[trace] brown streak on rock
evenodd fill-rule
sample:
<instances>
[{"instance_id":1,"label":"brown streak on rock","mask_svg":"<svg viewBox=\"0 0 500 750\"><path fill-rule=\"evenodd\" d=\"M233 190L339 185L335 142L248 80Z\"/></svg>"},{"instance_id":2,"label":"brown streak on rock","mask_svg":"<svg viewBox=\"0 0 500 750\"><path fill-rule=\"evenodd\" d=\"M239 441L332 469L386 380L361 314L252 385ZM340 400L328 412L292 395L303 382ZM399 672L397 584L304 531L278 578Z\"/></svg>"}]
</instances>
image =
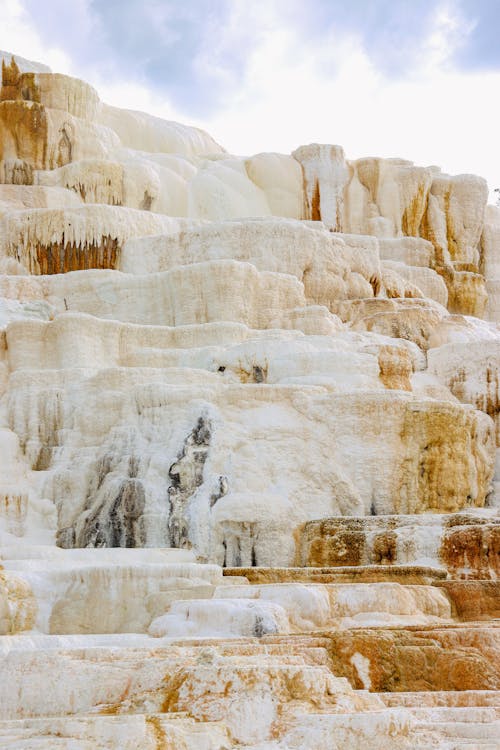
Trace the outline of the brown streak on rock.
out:
<instances>
[{"instance_id":1,"label":"brown streak on rock","mask_svg":"<svg viewBox=\"0 0 500 750\"><path fill-rule=\"evenodd\" d=\"M47 245L37 245L24 251L18 247L17 258L20 262L26 262L31 273L37 275L47 275L65 273L78 270L97 269L113 269L117 267L120 249L118 239L109 236L102 236L100 244L94 243L79 245L63 242Z\"/></svg>"},{"instance_id":2,"label":"brown streak on rock","mask_svg":"<svg viewBox=\"0 0 500 750\"><path fill-rule=\"evenodd\" d=\"M315 184L314 192L313 192L310 211L311 219L313 221L321 221L321 215L320 200L321 202L319 182L318 179Z\"/></svg>"},{"instance_id":3,"label":"brown streak on rock","mask_svg":"<svg viewBox=\"0 0 500 750\"><path fill-rule=\"evenodd\" d=\"M407 351L399 347L384 345L379 348L378 361L380 372L379 377L386 388L390 389L412 391L411 380L411 376L413 372L412 362Z\"/></svg>"}]
</instances>

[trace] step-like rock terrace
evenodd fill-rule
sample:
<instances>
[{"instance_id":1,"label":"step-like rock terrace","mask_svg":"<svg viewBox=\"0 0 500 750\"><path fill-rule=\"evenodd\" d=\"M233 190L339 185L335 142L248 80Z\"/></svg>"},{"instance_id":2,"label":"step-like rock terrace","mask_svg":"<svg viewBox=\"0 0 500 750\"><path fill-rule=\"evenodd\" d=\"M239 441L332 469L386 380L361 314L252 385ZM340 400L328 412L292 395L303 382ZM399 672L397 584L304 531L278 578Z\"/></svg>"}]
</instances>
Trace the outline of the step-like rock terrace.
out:
<instances>
[{"instance_id":1,"label":"step-like rock terrace","mask_svg":"<svg viewBox=\"0 0 500 750\"><path fill-rule=\"evenodd\" d=\"M107 106L89 84L7 56L3 58L0 117L0 748L7 750L377 750L495 750L500 736L500 417L500 207L488 206L486 181L472 175L453 176L400 159L347 159L341 146L310 144L287 154L235 157L198 129Z\"/></svg>"}]
</instances>

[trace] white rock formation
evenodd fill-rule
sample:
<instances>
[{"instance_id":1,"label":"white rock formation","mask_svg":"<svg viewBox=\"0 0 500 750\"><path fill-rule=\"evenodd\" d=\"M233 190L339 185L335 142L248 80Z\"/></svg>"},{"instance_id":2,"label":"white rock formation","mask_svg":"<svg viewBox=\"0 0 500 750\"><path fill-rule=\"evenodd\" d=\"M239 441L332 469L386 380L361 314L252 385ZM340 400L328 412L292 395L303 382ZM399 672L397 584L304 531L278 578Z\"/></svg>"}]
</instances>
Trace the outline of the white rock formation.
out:
<instances>
[{"instance_id":1,"label":"white rock formation","mask_svg":"<svg viewBox=\"0 0 500 750\"><path fill-rule=\"evenodd\" d=\"M399 159L347 159L341 146L303 145L291 155L232 156L201 130L104 105L92 86L0 52L3 61L0 100L0 670L0 748L194 749L317 750L324 748L493 748L499 735L498 618L500 467L500 209L486 205L487 185L475 175L452 176Z\"/></svg>"}]
</instances>

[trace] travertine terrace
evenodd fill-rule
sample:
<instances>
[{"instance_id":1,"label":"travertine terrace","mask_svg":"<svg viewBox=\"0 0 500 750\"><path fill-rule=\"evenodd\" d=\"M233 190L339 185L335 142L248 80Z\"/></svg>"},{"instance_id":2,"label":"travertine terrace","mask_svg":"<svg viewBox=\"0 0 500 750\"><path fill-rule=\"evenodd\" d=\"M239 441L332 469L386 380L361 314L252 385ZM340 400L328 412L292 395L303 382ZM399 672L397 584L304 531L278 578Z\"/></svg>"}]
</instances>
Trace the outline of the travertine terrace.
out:
<instances>
[{"instance_id":1,"label":"travertine terrace","mask_svg":"<svg viewBox=\"0 0 500 750\"><path fill-rule=\"evenodd\" d=\"M499 612L500 496L500 209L487 205L488 187L480 176L453 176L397 158L348 160L340 146L305 144L289 155L266 153L247 158L232 156L201 130L104 105L92 86L3 53L0 106L0 748L11 750L377 750L494 750L500 738Z\"/></svg>"}]
</instances>

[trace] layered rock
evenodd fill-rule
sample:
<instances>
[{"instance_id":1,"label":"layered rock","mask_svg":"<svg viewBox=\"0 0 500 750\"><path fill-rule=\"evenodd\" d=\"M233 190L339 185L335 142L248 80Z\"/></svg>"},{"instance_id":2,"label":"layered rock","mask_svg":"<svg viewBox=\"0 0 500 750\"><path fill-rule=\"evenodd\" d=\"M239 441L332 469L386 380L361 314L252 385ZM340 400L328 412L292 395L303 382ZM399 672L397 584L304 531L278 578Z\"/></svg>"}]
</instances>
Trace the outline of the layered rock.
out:
<instances>
[{"instance_id":1,"label":"layered rock","mask_svg":"<svg viewBox=\"0 0 500 750\"><path fill-rule=\"evenodd\" d=\"M498 678L499 466L498 378L500 361L497 288L500 251L499 210L487 206L485 181L469 174L455 177L399 159L348 159L339 145L303 145L290 155L231 156L201 130L106 106L88 84L3 55L0 107L0 585L0 748L180 748L276 750L334 748L494 748L498 734Z\"/></svg>"}]
</instances>

